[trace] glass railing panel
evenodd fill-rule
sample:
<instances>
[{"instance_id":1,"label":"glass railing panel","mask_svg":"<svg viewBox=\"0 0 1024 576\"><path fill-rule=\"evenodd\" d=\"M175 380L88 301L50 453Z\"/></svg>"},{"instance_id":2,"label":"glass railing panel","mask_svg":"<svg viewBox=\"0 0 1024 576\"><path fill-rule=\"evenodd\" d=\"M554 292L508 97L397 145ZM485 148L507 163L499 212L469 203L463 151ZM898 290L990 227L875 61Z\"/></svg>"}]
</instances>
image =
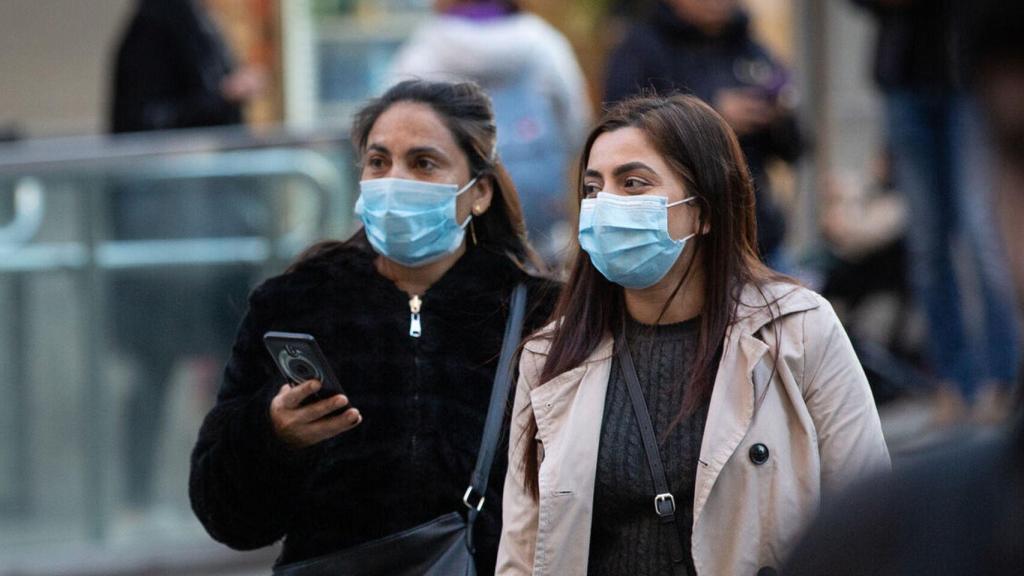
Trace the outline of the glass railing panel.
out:
<instances>
[{"instance_id":1,"label":"glass railing panel","mask_svg":"<svg viewBox=\"0 0 1024 576\"><path fill-rule=\"evenodd\" d=\"M149 140L125 153L119 143L107 154L56 147L50 163L42 146L31 155L0 148L0 399L0 542L0 566L14 566L26 573L43 569L66 551L99 548L109 557L162 554L168 545L213 544L191 513L187 496L188 458L202 419L213 401L237 324L245 310L247 292L261 280L284 269L300 250L319 238L346 236L352 229L353 182L348 142L340 136L307 143L297 139L279 145L233 140L229 146L205 143L201 150Z\"/></svg>"}]
</instances>

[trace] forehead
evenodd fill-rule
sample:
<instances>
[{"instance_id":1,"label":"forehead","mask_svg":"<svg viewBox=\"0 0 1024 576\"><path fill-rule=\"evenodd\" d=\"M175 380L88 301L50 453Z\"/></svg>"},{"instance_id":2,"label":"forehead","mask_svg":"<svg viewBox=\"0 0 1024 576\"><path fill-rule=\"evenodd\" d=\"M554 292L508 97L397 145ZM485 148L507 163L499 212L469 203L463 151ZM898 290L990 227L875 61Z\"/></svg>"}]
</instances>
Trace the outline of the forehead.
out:
<instances>
[{"instance_id":1,"label":"forehead","mask_svg":"<svg viewBox=\"0 0 1024 576\"><path fill-rule=\"evenodd\" d=\"M617 166L630 162L641 161L656 169L668 168L661 155L642 131L634 127L624 127L612 131L606 132L597 137L592 146L588 160L588 168L602 172L614 170Z\"/></svg>"},{"instance_id":2,"label":"forehead","mask_svg":"<svg viewBox=\"0 0 1024 576\"><path fill-rule=\"evenodd\" d=\"M387 148L393 153L400 153L405 149L427 145L439 148L453 155L460 151L453 135L437 112L427 104L411 102L400 102L391 106L380 115L369 132L367 145L378 145Z\"/></svg>"}]
</instances>

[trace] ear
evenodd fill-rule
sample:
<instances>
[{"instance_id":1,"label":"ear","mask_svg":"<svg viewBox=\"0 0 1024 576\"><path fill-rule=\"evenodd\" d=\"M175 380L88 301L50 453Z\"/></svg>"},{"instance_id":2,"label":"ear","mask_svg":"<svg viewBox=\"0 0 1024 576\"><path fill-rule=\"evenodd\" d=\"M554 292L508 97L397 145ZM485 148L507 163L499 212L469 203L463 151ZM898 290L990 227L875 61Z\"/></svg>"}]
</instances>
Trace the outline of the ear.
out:
<instances>
[{"instance_id":1,"label":"ear","mask_svg":"<svg viewBox=\"0 0 1024 576\"><path fill-rule=\"evenodd\" d=\"M484 214L489 208L493 199L494 185L494 180L492 175L487 175L480 178L469 192L472 199L471 210L474 217Z\"/></svg>"},{"instance_id":2,"label":"ear","mask_svg":"<svg viewBox=\"0 0 1024 576\"><path fill-rule=\"evenodd\" d=\"M704 214L703 206L699 206L695 216L696 222L696 226L700 226L700 236L706 236L710 232L711 228L710 221L705 221L701 226L701 218Z\"/></svg>"}]
</instances>

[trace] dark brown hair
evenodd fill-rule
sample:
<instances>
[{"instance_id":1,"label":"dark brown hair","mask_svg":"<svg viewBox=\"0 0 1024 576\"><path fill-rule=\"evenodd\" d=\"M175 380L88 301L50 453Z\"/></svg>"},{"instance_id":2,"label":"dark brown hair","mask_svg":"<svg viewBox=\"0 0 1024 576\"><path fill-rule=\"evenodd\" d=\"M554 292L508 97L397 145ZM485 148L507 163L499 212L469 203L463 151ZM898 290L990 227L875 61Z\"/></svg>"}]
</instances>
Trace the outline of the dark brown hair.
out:
<instances>
[{"instance_id":1,"label":"dark brown hair","mask_svg":"<svg viewBox=\"0 0 1024 576\"><path fill-rule=\"evenodd\" d=\"M443 121L467 158L471 175L492 179L493 197L489 210L471 220L476 240L475 247L487 249L508 255L519 267L531 267L537 270L544 270L543 263L526 239L526 230L521 205L513 181L496 154L496 127L490 98L477 84L470 82L455 83L418 80L407 80L394 85L381 96L370 101L355 115L351 136L357 157L362 162L370 132L381 115L396 104L406 102L421 103L431 107ZM345 242L329 241L316 244L302 254L293 268L306 260L344 247L355 246L371 249L364 230L361 229ZM475 248L471 242L467 249Z\"/></svg>"},{"instance_id":2,"label":"dark brown hair","mask_svg":"<svg viewBox=\"0 0 1024 576\"><path fill-rule=\"evenodd\" d=\"M705 303L700 318L698 346L692 381L687 384L677 422L710 398L720 352L728 326L733 323L742 288L749 284L762 285L772 280L786 280L763 265L757 254L754 191L750 173L735 135L722 117L700 99L686 95L637 97L620 103L608 110L586 140L578 168L578 200L585 198L582 184L592 146L600 135L627 127L639 128L697 199L694 204L699 210L699 229L709 231L691 239L700 255L705 283ZM542 383L581 364L593 353L606 335L621 331L626 313L622 287L608 281L594 266L586 253L578 249L568 279L551 319L557 323L553 331L534 337L549 339L548 353L539 379ZM523 465L526 485L536 496L538 463L536 451L527 445ZM689 268L662 309L662 316L690 273ZM537 423L532 420L521 441L533 441Z\"/></svg>"}]
</instances>

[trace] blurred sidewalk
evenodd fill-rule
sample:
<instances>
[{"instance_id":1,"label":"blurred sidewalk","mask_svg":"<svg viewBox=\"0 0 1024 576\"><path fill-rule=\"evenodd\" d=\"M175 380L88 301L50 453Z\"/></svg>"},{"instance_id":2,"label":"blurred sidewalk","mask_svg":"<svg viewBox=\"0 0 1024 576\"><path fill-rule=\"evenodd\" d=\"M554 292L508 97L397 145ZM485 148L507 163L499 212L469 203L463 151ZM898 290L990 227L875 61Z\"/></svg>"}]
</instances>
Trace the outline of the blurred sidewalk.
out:
<instances>
[{"instance_id":1,"label":"blurred sidewalk","mask_svg":"<svg viewBox=\"0 0 1024 576\"><path fill-rule=\"evenodd\" d=\"M0 567L0 576L256 576L267 576L279 551L278 546L250 552L233 551L211 540L204 542L192 540L179 542L154 539L153 548L137 544L131 549L119 549L115 544L108 547L87 547L63 550L59 553L45 553L37 548L16 552L8 565Z\"/></svg>"}]
</instances>

